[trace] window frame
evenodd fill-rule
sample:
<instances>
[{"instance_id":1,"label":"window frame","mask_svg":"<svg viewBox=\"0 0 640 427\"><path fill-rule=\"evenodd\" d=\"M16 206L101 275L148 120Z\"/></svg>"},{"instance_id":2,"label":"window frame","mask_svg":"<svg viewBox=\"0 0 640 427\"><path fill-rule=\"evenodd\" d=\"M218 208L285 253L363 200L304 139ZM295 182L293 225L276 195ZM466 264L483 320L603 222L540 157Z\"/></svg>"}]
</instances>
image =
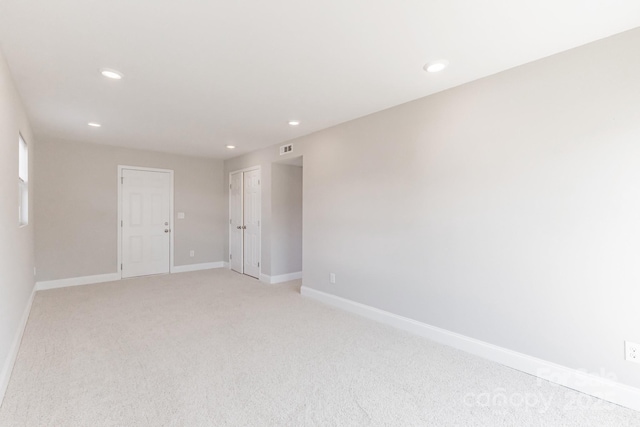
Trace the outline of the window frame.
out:
<instances>
[{"instance_id":1,"label":"window frame","mask_svg":"<svg viewBox=\"0 0 640 427\"><path fill-rule=\"evenodd\" d=\"M27 226L29 223L29 157L28 153L29 149L28 145L21 133L19 133L18 148L18 224L20 228Z\"/></svg>"}]
</instances>

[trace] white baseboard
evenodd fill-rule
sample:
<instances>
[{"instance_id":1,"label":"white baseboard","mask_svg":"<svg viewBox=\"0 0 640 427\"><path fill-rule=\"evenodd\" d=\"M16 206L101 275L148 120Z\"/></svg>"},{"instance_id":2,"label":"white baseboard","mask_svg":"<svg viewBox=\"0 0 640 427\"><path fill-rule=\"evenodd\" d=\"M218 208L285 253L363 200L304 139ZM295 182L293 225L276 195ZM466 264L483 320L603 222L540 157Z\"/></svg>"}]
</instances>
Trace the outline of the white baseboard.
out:
<instances>
[{"instance_id":1,"label":"white baseboard","mask_svg":"<svg viewBox=\"0 0 640 427\"><path fill-rule=\"evenodd\" d=\"M260 281L264 283L271 284L276 284L285 282L293 280L297 280L302 278L302 271L280 275L275 276L271 276L264 274L260 274Z\"/></svg>"},{"instance_id":2,"label":"white baseboard","mask_svg":"<svg viewBox=\"0 0 640 427\"><path fill-rule=\"evenodd\" d=\"M283 283L284 282L301 279L303 276L302 270L298 272L290 273L281 275L273 276L271 276L271 284Z\"/></svg>"},{"instance_id":3,"label":"white baseboard","mask_svg":"<svg viewBox=\"0 0 640 427\"><path fill-rule=\"evenodd\" d=\"M8 386L11 375L18 353L22 339L29 316L36 291L36 287L35 285L25 307L25 308L19 325L10 348L8 356L0 373L0 406L1 406Z\"/></svg>"},{"instance_id":4,"label":"white baseboard","mask_svg":"<svg viewBox=\"0 0 640 427\"><path fill-rule=\"evenodd\" d=\"M227 262L223 262L223 268L229 269L230 267L229 263Z\"/></svg>"},{"instance_id":5,"label":"white baseboard","mask_svg":"<svg viewBox=\"0 0 640 427\"><path fill-rule=\"evenodd\" d=\"M432 340L479 356L537 377L640 412L640 389L622 384L603 377L553 363L446 330L330 294L302 286L301 294L336 307L403 330L428 338Z\"/></svg>"},{"instance_id":6,"label":"white baseboard","mask_svg":"<svg viewBox=\"0 0 640 427\"><path fill-rule=\"evenodd\" d=\"M207 263L193 264L178 266L173 266L171 273L178 273L195 271L211 269L224 268L225 263L221 261L219 262L211 262Z\"/></svg>"},{"instance_id":7,"label":"white baseboard","mask_svg":"<svg viewBox=\"0 0 640 427\"><path fill-rule=\"evenodd\" d=\"M101 283L121 280L121 276L120 273L110 273L106 274L78 277L47 281L36 282L36 291L75 286ZM179 266L175 266L171 269L171 273L177 273L211 269L220 268L224 267L225 262L211 262L209 263L204 263Z\"/></svg>"},{"instance_id":8,"label":"white baseboard","mask_svg":"<svg viewBox=\"0 0 640 427\"><path fill-rule=\"evenodd\" d=\"M88 276L69 278L56 280L36 282L36 291L75 286L108 282L121 280L121 276L120 273L111 273L105 274Z\"/></svg>"}]
</instances>

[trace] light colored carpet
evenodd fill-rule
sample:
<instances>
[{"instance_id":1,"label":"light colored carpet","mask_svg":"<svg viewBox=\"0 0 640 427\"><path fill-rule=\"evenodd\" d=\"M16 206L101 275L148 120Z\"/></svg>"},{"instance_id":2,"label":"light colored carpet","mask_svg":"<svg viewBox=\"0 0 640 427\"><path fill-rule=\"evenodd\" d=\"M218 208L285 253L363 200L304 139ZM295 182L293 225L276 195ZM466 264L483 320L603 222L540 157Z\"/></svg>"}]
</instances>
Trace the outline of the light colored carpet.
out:
<instances>
[{"instance_id":1,"label":"light colored carpet","mask_svg":"<svg viewBox=\"0 0 640 427\"><path fill-rule=\"evenodd\" d=\"M640 426L640 414L535 378L482 359L306 299L299 294L300 281L270 287L227 270L219 269L46 291L37 293L8 391L0 412L0 426L317 426L595 426Z\"/></svg>"}]
</instances>

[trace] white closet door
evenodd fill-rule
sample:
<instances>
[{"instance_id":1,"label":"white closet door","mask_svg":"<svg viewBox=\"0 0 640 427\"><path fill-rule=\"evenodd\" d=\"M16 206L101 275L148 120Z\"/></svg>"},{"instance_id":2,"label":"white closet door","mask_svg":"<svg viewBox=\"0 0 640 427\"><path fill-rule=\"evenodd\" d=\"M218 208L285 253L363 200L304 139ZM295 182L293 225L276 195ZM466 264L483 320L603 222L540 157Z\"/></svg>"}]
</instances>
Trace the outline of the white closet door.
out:
<instances>
[{"instance_id":1,"label":"white closet door","mask_svg":"<svg viewBox=\"0 0 640 427\"><path fill-rule=\"evenodd\" d=\"M229 237L229 264L231 269L240 273L243 273L243 212L243 173L239 172L231 175L230 182L230 214Z\"/></svg>"},{"instance_id":2,"label":"white closet door","mask_svg":"<svg viewBox=\"0 0 640 427\"><path fill-rule=\"evenodd\" d=\"M130 277L164 273L168 273L170 269L170 205L171 183L170 173L136 170L122 169L122 222L121 226L122 238L122 277Z\"/></svg>"},{"instance_id":3,"label":"white closet door","mask_svg":"<svg viewBox=\"0 0 640 427\"><path fill-rule=\"evenodd\" d=\"M261 214L261 193L260 170L253 170L244 173L244 269L244 273L259 279L260 274L261 244L260 240Z\"/></svg>"}]
</instances>

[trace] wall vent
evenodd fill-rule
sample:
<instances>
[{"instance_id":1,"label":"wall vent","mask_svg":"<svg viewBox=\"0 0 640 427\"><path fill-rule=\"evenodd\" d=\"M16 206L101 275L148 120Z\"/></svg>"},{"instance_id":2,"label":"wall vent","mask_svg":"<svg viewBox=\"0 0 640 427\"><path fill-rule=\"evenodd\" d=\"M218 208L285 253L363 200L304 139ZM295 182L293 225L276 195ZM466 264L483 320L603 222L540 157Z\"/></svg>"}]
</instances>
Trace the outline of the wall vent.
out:
<instances>
[{"instance_id":1,"label":"wall vent","mask_svg":"<svg viewBox=\"0 0 640 427\"><path fill-rule=\"evenodd\" d=\"M292 144L286 144L288 145L281 146L280 149L280 155L283 155L288 154L292 152L293 146Z\"/></svg>"}]
</instances>

